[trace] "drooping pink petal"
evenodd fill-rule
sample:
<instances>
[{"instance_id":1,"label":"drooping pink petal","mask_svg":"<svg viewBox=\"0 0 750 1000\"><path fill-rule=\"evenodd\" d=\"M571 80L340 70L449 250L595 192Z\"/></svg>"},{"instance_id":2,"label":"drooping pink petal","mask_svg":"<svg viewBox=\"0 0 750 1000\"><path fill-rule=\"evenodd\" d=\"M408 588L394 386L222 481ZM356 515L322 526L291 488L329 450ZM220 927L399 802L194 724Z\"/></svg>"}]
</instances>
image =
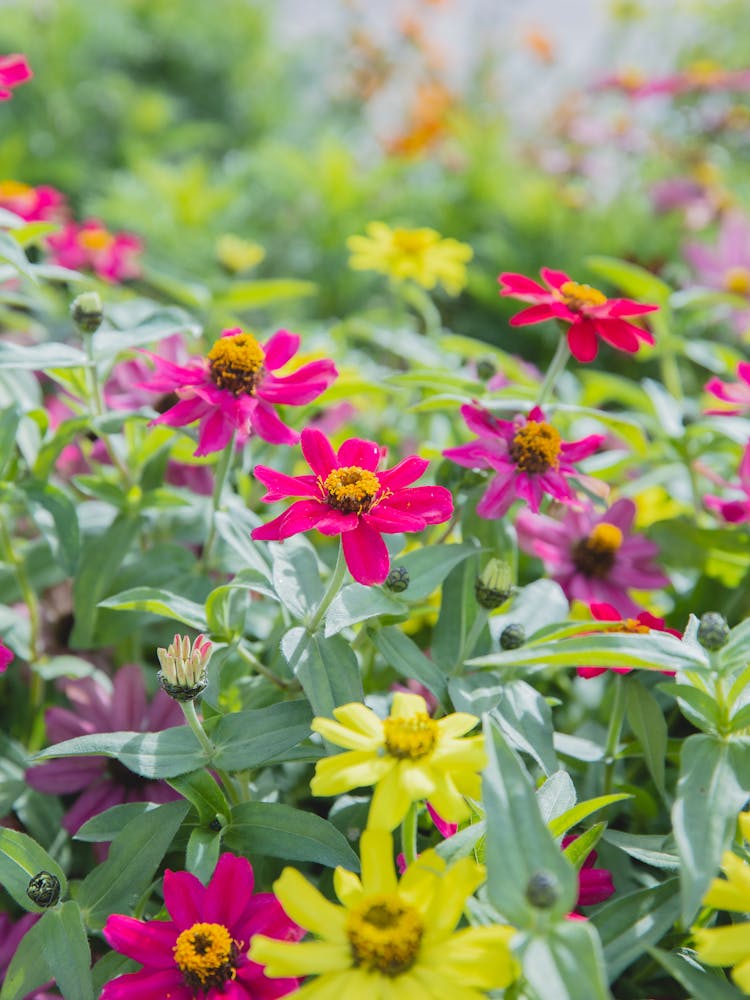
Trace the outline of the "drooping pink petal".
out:
<instances>
[{"instance_id":1,"label":"drooping pink petal","mask_svg":"<svg viewBox=\"0 0 750 1000\"><path fill-rule=\"evenodd\" d=\"M564 272L551 269L543 266L540 270L543 279L552 289L559 290L565 284L571 281L571 278Z\"/></svg>"},{"instance_id":2,"label":"drooping pink petal","mask_svg":"<svg viewBox=\"0 0 750 1000\"><path fill-rule=\"evenodd\" d=\"M233 432L239 429L232 425L231 421L227 419L224 412L219 408L205 416L200 425L198 448L195 452L196 457L201 457L224 449L230 442Z\"/></svg>"},{"instance_id":3,"label":"drooping pink petal","mask_svg":"<svg viewBox=\"0 0 750 1000\"><path fill-rule=\"evenodd\" d=\"M498 281L501 285L501 294L515 297L528 296L528 300L533 301L535 297L540 295L545 296L549 294L547 289L531 279L523 275L509 272L503 272L498 276Z\"/></svg>"},{"instance_id":4,"label":"drooping pink petal","mask_svg":"<svg viewBox=\"0 0 750 1000\"><path fill-rule=\"evenodd\" d=\"M530 325L552 319L555 315L555 311L552 305L546 304L538 304L522 310L510 318L508 322L510 326L515 327Z\"/></svg>"},{"instance_id":5,"label":"drooping pink petal","mask_svg":"<svg viewBox=\"0 0 750 1000\"><path fill-rule=\"evenodd\" d=\"M185 985L181 972L176 965L171 970L145 968L137 972L125 974L117 977L105 985L100 996L100 1000L166 1000L194 1000L194 992Z\"/></svg>"},{"instance_id":6,"label":"drooping pink petal","mask_svg":"<svg viewBox=\"0 0 750 1000\"><path fill-rule=\"evenodd\" d=\"M320 359L302 366L295 371L285 376L268 375L258 388L258 396L270 402L295 405L304 405L316 399L334 382L338 374L333 362L327 359Z\"/></svg>"},{"instance_id":7,"label":"drooping pink petal","mask_svg":"<svg viewBox=\"0 0 750 1000\"><path fill-rule=\"evenodd\" d=\"M589 363L596 358L598 351L597 329L591 320L580 319L572 324L568 331L568 345L572 355L581 363Z\"/></svg>"},{"instance_id":8,"label":"drooping pink petal","mask_svg":"<svg viewBox=\"0 0 750 1000\"><path fill-rule=\"evenodd\" d=\"M102 777L107 765L105 757L95 758L70 758L50 761L31 767L26 771L25 780L33 788L44 793L56 795L75 793L91 787L93 783Z\"/></svg>"},{"instance_id":9,"label":"drooping pink petal","mask_svg":"<svg viewBox=\"0 0 750 1000\"><path fill-rule=\"evenodd\" d=\"M252 413L251 421L253 431L264 440L272 444L294 445L299 441L299 434L285 424L278 416L275 410L263 401L259 399Z\"/></svg>"},{"instance_id":10,"label":"drooping pink petal","mask_svg":"<svg viewBox=\"0 0 750 1000\"><path fill-rule=\"evenodd\" d=\"M152 424L163 424L175 427L185 426L203 417L208 409L206 402L198 396L194 396L189 399L181 400L168 410L151 421Z\"/></svg>"},{"instance_id":11,"label":"drooping pink petal","mask_svg":"<svg viewBox=\"0 0 750 1000\"><path fill-rule=\"evenodd\" d=\"M385 470L378 475L382 486L390 491L395 492L405 487L409 486L423 475L429 464L428 460L422 459L417 456L409 456L389 470Z\"/></svg>"},{"instance_id":12,"label":"drooping pink petal","mask_svg":"<svg viewBox=\"0 0 750 1000\"><path fill-rule=\"evenodd\" d=\"M427 524L438 524L448 520L453 515L453 499L449 490L440 486L418 486L403 489L389 497L384 502L390 511L400 510L407 514L416 515L424 519Z\"/></svg>"},{"instance_id":13,"label":"drooping pink petal","mask_svg":"<svg viewBox=\"0 0 750 1000\"><path fill-rule=\"evenodd\" d=\"M206 888L203 901L203 919L208 922L222 923L231 928L240 922L247 910L255 907L255 901L252 897L254 878L252 866L248 860L230 853L223 853L220 857L209 884Z\"/></svg>"},{"instance_id":14,"label":"drooping pink petal","mask_svg":"<svg viewBox=\"0 0 750 1000\"><path fill-rule=\"evenodd\" d=\"M115 731L140 730L145 719L147 701L143 675L139 666L135 664L129 664L121 667L116 673L113 681L112 724Z\"/></svg>"},{"instance_id":15,"label":"drooping pink petal","mask_svg":"<svg viewBox=\"0 0 750 1000\"><path fill-rule=\"evenodd\" d=\"M356 529L342 535L343 550L347 567L355 580L364 585L382 584L387 577L390 567L388 550L380 534L364 522L360 522Z\"/></svg>"},{"instance_id":16,"label":"drooping pink petal","mask_svg":"<svg viewBox=\"0 0 750 1000\"><path fill-rule=\"evenodd\" d=\"M108 918L103 930L104 937L111 947L132 959L150 967L159 969L174 968L174 960L172 950L179 932L174 923L155 920L146 922L128 916L115 914Z\"/></svg>"},{"instance_id":17,"label":"drooping pink petal","mask_svg":"<svg viewBox=\"0 0 750 1000\"><path fill-rule=\"evenodd\" d=\"M277 471L267 466L259 465L253 469L253 475L269 490L262 498L263 502L269 503L290 497L316 497L320 494L315 476L307 476L293 477Z\"/></svg>"},{"instance_id":18,"label":"drooping pink petal","mask_svg":"<svg viewBox=\"0 0 750 1000\"><path fill-rule=\"evenodd\" d=\"M125 786L116 784L111 781L102 781L89 788L80 796L63 817L63 826L70 834L75 834L85 822L102 812L116 805L124 803L126 796Z\"/></svg>"}]
</instances>

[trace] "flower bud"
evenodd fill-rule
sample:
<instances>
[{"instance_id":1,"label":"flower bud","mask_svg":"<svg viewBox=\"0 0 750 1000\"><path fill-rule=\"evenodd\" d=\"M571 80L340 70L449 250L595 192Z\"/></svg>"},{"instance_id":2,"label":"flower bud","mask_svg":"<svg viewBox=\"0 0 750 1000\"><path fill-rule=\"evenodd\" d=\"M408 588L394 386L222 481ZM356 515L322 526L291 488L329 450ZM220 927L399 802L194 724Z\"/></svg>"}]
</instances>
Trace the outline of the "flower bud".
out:
<instances>
[{"instance_id":1,"label":"flower bud","mask_svg":"<svg viewBox=\"0 0 750 1000\"><path fill-rule=\"evenodd\" d=\"M399 565L392 568L385 581L385 587L396 593L400 593L404 591L408 588L410 580L408 571L404 565Z\"/></svg>"},{"instance_id":2,"label":"flower bud","mask_svg":"<svg viewBox=\"0 0 750 1000\"><path fill-rule=\"evenodd\" d=\"M548 909L555 905L560 897L558 881L554 874L541 870L532 875L527 885L525 893L526 898L531 905L539 909Z\"/></svg>"},{"instance_id":3,"label":"flower bud","mask_svg":"<svg viewBox=\"0 0 750 1000\"><path fill-rule=\"evenodd\" d=\"M497 372L497 367L494 360L490 357L485 356L479 359L476 364L477 375L482 381L487 381L493 377Z\"/></svg>"},{"instance_id":4,"label":"flower bud","mask_svg":"<svg viewBox=\"0 0 750 1000\"><path fill-rule=\"evenodd\" d=\"M492 558L475 582L475 593L476 599L480 606L488 610L494 609L505 603L511 595L512 589L511 571L509 565L505 562L496 558Z\"/></svg>"},{"instance_id":5,"label":"flower bud","mask_svg":"<svg viewBox=\"0 0 750 1000\"><path fill-rule=\"evenodd\" d=\"M212 650L212 643L200 633L191 646L189 637L176 634L168 648L157 648L157 655L162 669L158 675L159 682L164 691L178 701L192 701L203 692L208 683L206 669Z\"/></svg>"},{"instance_id":6,"label":"flower bud","mask_svg":"<svg viewBox=\"0 0 750 1000\"><path fill-rule=\"evenodd\" d=\"M517 623L512 623L505 628L500 636L500 645L503 650L511 650L519 648L524 644L526 636L524 626Z\"/></svg>"},{"instance_id":7,"label":"flower bud","mask_svg":"<svg viewBox=\"0 0 750 1000\"><path fill-rule=\"evenodd\" d=\"M710 651L717 651L725 645L728 639L730 631L728 624L723 616L716 612L707 612L701 616L697 634L698 641L704 648Z\"/></svg>"},{"instance_id":8,"label":"flower bud","mask_svg":"<svg viewBox=\"0 0 750 1000\"><path fill-rule=\"evenodd\" d=\"M59 901L61 887L59 879L55 876L48 872L43 870L33 876L29 882L27 889L27 894L30 899L39 906L47 908L55 905Z\"/></svg>"},{"instance_id":9,"label":"flower bud","mask_svg":"<svg viewBox=\"0 0 750 1000\"><path fill-rule=\"evenodd\" d=\"M90 334L95 332L101 324L103 319L103 304L98 292L87 292L81 294L74 299L70 308L71 317L81 332Z\"/></svg>"}]
</instances>

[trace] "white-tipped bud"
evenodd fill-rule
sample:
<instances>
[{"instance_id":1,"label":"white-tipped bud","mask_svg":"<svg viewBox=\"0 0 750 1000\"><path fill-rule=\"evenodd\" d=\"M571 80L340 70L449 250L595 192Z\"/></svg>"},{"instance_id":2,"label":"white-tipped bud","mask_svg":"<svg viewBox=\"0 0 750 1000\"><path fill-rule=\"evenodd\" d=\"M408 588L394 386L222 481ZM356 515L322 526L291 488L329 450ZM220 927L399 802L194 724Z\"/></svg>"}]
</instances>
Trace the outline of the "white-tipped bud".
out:
<instances>
[{"instance_id":1,"label":"white-tipped bud","mask_svg":"<svg viewBox=\"0 0 750 1000\"><path fill-rule=\"evenodd\" d=\"M180 701L194 700L207 686L206 670L212 651L212 643L202 634L198 635L192 645L188 636L176 634L172 642L166 649L161 647L156 650L161 668L158 676L161 687L172 697Z\"/></svg>"}]
</instances>

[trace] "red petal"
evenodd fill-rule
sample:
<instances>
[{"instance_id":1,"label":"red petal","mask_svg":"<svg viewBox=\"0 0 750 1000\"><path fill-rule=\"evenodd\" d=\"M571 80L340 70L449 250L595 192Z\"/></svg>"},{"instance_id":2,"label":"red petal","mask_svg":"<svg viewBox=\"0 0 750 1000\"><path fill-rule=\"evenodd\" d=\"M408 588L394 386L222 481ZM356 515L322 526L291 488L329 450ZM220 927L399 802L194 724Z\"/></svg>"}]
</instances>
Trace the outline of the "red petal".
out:
<instances>
[{"instance_id":1,"label":"red petal","mask_svg":"<svg viewBox=\"0 0 750 1000\"><path fill-rule=\"evenodd\" d=\"M343 550L347 566L355 580L363 585L382 584L388 576L390 565L388 550L380 534L361 520L357 528L342 535Z\"/></svg>"},{"instance_id":2,"label":"red petal","mask_svg":"<svg viewBox=\"0 0 750 1000\"><path fill-rule=\"evenodd\" d=\"M598 343L596 333L596 328L592 322L588 320L581 319L571 325L568 331L568 345L572 354L579 362L586 363L593 361L596 357L598 352Z\"/></svg>"}]
</instances>

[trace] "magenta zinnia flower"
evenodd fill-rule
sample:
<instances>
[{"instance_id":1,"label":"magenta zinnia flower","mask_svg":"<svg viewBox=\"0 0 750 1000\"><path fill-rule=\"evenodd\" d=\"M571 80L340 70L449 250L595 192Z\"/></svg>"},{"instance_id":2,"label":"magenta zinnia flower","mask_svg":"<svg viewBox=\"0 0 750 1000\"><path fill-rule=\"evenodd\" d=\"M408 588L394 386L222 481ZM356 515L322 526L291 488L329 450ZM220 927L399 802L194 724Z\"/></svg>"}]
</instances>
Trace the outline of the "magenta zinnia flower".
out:
<instances>
[{"instance_id":1,"label":"magenta zinnia flower","mask_svg":"<svg viewBox=\"0 0 750 1000\"><path fill-rule=\"evenodd\" d=\"M105 281L117 283L140 276L141 270L138 259L143 250L143 243L135 236L128 233L110 233L99 220L89 219L80 224L72 222L66 225L62 230L47 237L46 242L55 263L67 268L91 270Z\"/></svg>"},{"instance_id":2,"label":"magenta zinnia flower","mask_svg":"<svg viewBox=\"0 0 750 1000\"><path fill-rule=\"evenodd\" d=\"M579 362L593 361L598 353L598 337L617 349L631 353L637 352L641 341L650 344L654 343L651 333L627 321L623 317L645 314L659 309L657 305L639 303L623 298L608 299L601 291L588 285L575 282L563 272L542 268L541 272L546 288L529 278L516 273L502 273L498 279L501 284L500 294L533 303L531 307L523 310L510 319L510 326L524 326L554 318L571 324L567 334L569 350Z\"/></svg>"},{"instance_id":3,"label":"magenta zinnia flower","mask_svg":"<svg viewBox=\"0 0 750 1000\"><path fill-rule=\"evenodd\" d=\"M750 221L741 213L734 211L724 216L716 243L713 247L700 243L689 243L683 249L684 255L695 271L697 279L705 286L732 294L750 300ZM750 308L739 308L732 311L735 328L742 334L750 325Z\"/></svg>"},{"instance_id":4,"label":"magenta zinnia flower","mask_svg":"<svg viewBox=\"0 0 750 1000\"><path fill-rule=\"evenodd\" d=\"M515 499L525 500L534 512L538 512L540 503L545 493L564 503L574 503L577 498L566 477L577 474L572 463L590 456L605 439L603 435L592 435L575 442L563 442L558 431L546 421L544 413L538 406L533 408L527 417L518 416L512 421L500 420L479 406L463 405L460 411L470 430L478 435L478 439L461 446L445 450L443 455L465 468L492 469L496 473L476 508L481 517L491 519L500 518L505 514Z\"/></svg>"},{"instance_id":5,"label":"magenta zinnia flower","mask_svg":"<svg viewBox=\"0 0 750 1000\"><path fill-rule=\"evenodd\" d=\"M590 906L608 899L615 891L611 873L608 869L599 869L593 867L597 857L596 851L591 851L587 856L579 872L578 881L579 888L576 906ZM571 843L578 839L576 835L567 835L563 838L561 846L563 850Z\"/></svg>"},{"instance_id":6,"label":"magenta zinnia flower","mask_svg":"<svg viewBox=\"0 0 750 1000\"><path fill-rule=\"evenodd\" d=\"M198 456L221 450L228 444L235 431L240 445L254 434L273 444L296 444L300 435L283 423L274 409L275 404L302 405L312 402L330 386L338 374L333 362L327 359L313 361L286 375L275 375L299 350L300 336L280 329L263 346L250 334L235 328L224 331L204 358L197 358L182 367L150 353L156 365L156 375L143 386L162 393L175 392L181 400L153 422L182 427L200 420Z\"/></svg>"},{"instance_id":7,"label":"magenta zinnia flower","mask_svg":"<svg viewBox=\"0 0 750 1000\"><path fill-rule=\"evenodd\" d=\"M12 662L14 655L11 651L0 642L0 674L5 672L10 663Z\"/></svg>"},{"instance_id":8,"label":"magenta zinnia flower","mask_svg":"<svg viewBox=\"0 0 750 1000\"><path fill-rule=\"evenodd\" d=\"M142 921L122 914L108 917L103 933L109 944L117 951L142 964L142 970L120 976L105 985L100 1000L164 1000L195 1000L268 1000L289 994L299 986L296 978L267 979L260 965L250 961L247 955L252 937L258 933L280 940L297 941L305 932L288 918L273 893L253 894L254 876L249 860L224 852L207 886L191 873L166 870L163 881L164 903L171 920Z\"/></svg>"},{"instance_id":9,"label":"magenta zinnia flower","mask_svg":"<svg viewBox=\"0 0 750 1000\"><path fill-rule=\"evenodd\" d=\"M381 534L420 531L430 524L442 523L452 517L453 507L451 492L440 486L408 487L424 473L429 463L413 454L391 469L376 471L386 451L373 442L354 438L346 440L336 453L322 431L308 428L301 433L301 448L313 474L293 478L266 466L257 466L253 473L268 489L262 501L271 502L291 497L302 497L280 516L252 531L252 539L281 541L295 534L315 528L325 535L341 535L346 564L355 580L365 585L384 583L389 571L389 554Z\"/></svg>"},{"instance_id":10,"label":"magenta zinnia flower","mask_svg":"<svg viewBox=\"0 0 750 1000\"><path fill-rule=\"evenodd\" d=\"M741 523L750 522L750 443L747 444L739 468L739 484L726 484L744 493L744 497L738 499L724 500L718 496L708 494L704 498L704 502L708 508L716 512L726 521L730 523Z\"/></svg>"},{"instance_id":11,"label":"magenta zinnia flower","mask_svg":"<svg viewBox=\"0 0 750 1000\"><path fill-rule=\"evenodd\" d=\"M0 101L9 100L12 96L11 89L33 78L33 73L24 55L18 54L0 56Z\"/></svg>"},{"instance_id":12,"label":"magenta zinnia flower","mask_svg":"<svg viewBox=\"0 0 750 1000\"><path fill-rule=\"evenodd\" d=\"M0 207L12 212L28 222L55 219L64 213L66 207L64 196L54 188L44 185L35 187L13 180L2 180L0 184Z\"/></svg>"},{"instance_id":13,"label":"magenta zinnia flower","mask_svg":"<svg viewBox=\"0 0 750 1000\"><path fill-rule=\"evenodd\" d=\"M559 583L569 600L578 599L589 605L594 602L604 602L613 606L623 616L637 615L639 609L627 592L629 588L650 589L667 586L670 581L652 562L659 548L642 536L629 534L637 510L632 500L622 497L600 516L593 509L567 510L561 520L523 510L515 521L519 544L522 549L541 558L552 579Z\"/></svg>"},{"instance_id":14,"label":"magenta zinnia flower","mask_svg":"<svg viewBox=\"0 0 750 1000\"><path fill-rule=\"evenodd\" d=\"M739 362L736 373L741 381L733 383L724 382L715 377L710 379L704 388L709 392L724 402L732 404L732 408L726 408L719 410L707 410L709 414L739 415L750 408L750 362Z\"/></svg>"},{"instance_id":15,"label":"magenta zinnia flower","mask_svg":"<svg viewBox=\"0 0 750 1000\"><path fill-rule=\"evenodd\" d=\"M683 636L680 631L667 627L664 620L644 611L639 612L636 616L622 620L621 614L611 604L594 602L590 606L590 610L595 620L617 622L609 631L618 632L646 634L653 630L666 632L679 638ZM623 674L631 672L633 668L601 667L577 667L577 675L586 678L590 678L600 675L610 669L614 672ZM662 673L674 673L668 671Z\"/></svg>"},{"instance_id":16,"label":"magenta zinnia flower","mask_svg":"<svg viewBox=\"0 0 750 1000\"><path fill-rule=\"evenodd\" d=\"M58 707L48 708L45 718L48 741L55 743L85 735L120 731L155 732L181 724L184 720L179 705L160 690L151 702L147 701L142 670L136 665L128 665L117 670L110 692L91 677L63 683L65 694L74 707L74 711ZM164 782L143 778L126 769L116 760L98 756L53 760L30 768L26 773L27 783L39 791L56 795L79 794L76 800L63 817L63 826L72 835L90 818L115 805L135 801L163 803L181 797Z\"/></svg>"}]
</instances>

